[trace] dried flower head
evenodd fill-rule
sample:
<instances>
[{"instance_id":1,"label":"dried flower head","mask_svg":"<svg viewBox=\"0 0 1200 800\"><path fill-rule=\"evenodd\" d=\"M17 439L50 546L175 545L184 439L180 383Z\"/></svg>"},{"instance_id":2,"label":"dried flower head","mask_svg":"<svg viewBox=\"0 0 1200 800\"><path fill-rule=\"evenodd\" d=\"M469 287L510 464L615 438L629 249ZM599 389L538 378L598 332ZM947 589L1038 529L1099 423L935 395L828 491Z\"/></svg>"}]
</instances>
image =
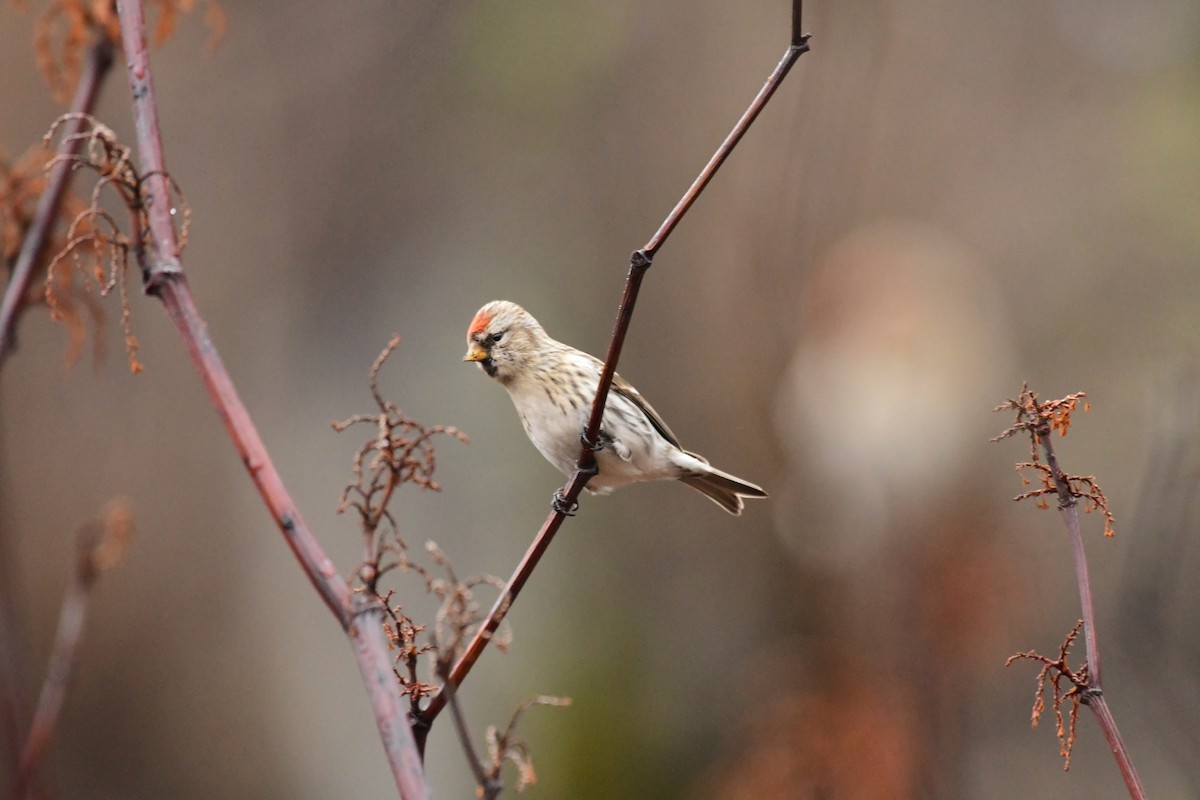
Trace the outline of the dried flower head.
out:
<instances>
[{"instance_id":1,"label":"dried flower head","mask_svg":"<svg viewBox=\"0 0 1200 800\"><path fill-rule=\"evenodd\" d=\"M1080 704L1086 702L1091 690L1088 683L1088 667L1086 663L1074 670L1069 666L1067 660L1069 651L1082 629L1084 622L1080 619L1062 644L1057 658L1053 659L1033 651L1018 653L1006 660L1006 667L1018 660L1032 660L1042 665L1037 677L1037 685L1031 717L1031 725L1036 728L1046 707L1045 698L1047 686L1051 687L1051 708L1055 715L1057 736L1060 744L1060 755L1064 760L1064 771L1069 771L1071 755L1076 738L1076 729ZM1071 707L1064 713L1064 704L1069 701ZM1065 678L1068 688L1061 685Z\"/></svg>"}]
</instances>

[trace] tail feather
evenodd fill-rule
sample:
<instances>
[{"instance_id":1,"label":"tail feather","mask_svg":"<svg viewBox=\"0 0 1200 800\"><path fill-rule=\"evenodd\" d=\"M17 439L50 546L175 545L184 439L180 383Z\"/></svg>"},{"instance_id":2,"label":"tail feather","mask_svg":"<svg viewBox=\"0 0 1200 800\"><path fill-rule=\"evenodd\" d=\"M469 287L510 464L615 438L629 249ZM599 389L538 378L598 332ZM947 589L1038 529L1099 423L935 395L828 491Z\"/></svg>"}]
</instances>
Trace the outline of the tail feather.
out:
<instances>
[{"instance_id":1,"label":"tail feather","mask_svg":"<svg viewBox=\"0 0 1200 800\"><path fill-rule=\"evenodd\" d=\"M766 498L767 494L761 487L709 466L705 461L706 468L704 472L698 471L681 479L683 483L701 492L728 512L734 515L740 515L744 507L743 498ZM701 457L688 453L697 459L704 461Z\"/></svg>"}]
</instances>

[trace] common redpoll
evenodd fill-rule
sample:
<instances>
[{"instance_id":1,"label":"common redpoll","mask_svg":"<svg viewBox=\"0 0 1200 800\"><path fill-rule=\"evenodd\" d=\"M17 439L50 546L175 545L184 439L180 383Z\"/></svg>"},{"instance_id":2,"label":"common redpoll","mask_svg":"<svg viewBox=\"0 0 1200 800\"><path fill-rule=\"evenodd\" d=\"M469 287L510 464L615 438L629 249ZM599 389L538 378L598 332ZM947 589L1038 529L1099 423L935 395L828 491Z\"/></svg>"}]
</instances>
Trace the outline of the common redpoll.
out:
<instances>
[{"instance_id":1,"label":"common redpoll","mask_svg":"<svg viewBox=\"0 0 1200 800\"><path fill-rule=\"evenodd\" d=\"M477 362L483 371L506 387L529 438L547 460L569 477L574 473L581 446L581 435L587 423L603 366L600 360L551 338L534 318L520 306L507 301L493 301L483 306L472 320L467 333L468 349L463 361ZM711 467L703 457L683 449L674 434L637 390L623 379L615 375L603 417L596 454L598 471L585 488L601 495L634 481L679 480L704 494L731 514L742 513L744 497L759 498L768 496L760 487Z\"/></svg>"}]
</instances>

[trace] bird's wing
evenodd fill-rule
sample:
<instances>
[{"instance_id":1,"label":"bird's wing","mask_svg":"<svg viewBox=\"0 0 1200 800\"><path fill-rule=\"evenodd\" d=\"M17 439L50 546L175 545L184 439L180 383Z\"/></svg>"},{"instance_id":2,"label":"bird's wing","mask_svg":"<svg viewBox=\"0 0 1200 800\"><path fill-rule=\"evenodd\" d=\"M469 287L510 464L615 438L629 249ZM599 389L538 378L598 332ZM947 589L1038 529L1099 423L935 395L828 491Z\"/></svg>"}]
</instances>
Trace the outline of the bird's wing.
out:
<instances>
[{"instance_id":1,"label":"bird's wing","mask_svg":"<svg viewBox=\"0 0 1200 800\"><path fill-rule=\"evenodd\" d=\"M612 390L631 402L644 413L655 429L668 441L676 447L682 450L682 447L677 438L655 410L633 386L618 374L614 374Z\"/></svg>"}]
</instances>

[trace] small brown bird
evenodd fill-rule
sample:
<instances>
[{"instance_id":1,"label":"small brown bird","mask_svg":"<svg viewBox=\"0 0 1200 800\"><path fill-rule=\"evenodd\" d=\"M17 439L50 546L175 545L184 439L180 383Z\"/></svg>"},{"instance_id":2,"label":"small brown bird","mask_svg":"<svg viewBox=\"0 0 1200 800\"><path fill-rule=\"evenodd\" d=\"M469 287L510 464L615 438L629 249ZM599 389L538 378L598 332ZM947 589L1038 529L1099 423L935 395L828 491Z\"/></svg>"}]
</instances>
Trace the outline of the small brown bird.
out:
<instances>
[{"instance_id":1,"label":"small brown bird","mask_svg":"<svg viewBox=\"0 0 1200 800\"><path fill-rule=\"evenodd\" d=\"M477 362L483 371L506 387L529 438L546 459L568 476L573 475L580 450L580 435L587 423L603 366L597 358L552 339L529 313L515 303L499 300L486 303L473 318L467 333L468 349L463 361ZM586 486L591 493L604 494L634 481L679 480L704 494L733 515L743 512L743 498L766 498L763 488L711 467L703 457L687 451L647 401L626 381L615 375L603 417L596 456L598 473Z\"/></svg>"}]
</instances>

